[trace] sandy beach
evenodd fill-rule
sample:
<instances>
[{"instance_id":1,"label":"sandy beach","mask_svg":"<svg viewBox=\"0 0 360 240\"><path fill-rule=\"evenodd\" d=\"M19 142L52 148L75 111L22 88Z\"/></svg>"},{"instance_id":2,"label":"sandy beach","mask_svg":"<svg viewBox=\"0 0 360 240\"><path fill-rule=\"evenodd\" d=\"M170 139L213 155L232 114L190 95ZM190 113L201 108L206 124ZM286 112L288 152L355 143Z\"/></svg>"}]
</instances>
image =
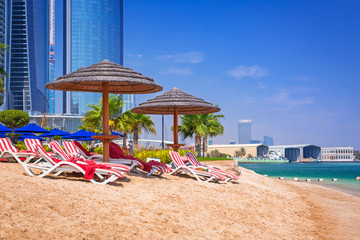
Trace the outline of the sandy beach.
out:
<instances>
[{"instance_id":1,"label":"sandy beach","mask_svg":"<svg viewBox=\"0 0 360 240\"><path fill-rule=\"evenodd\" d=\"M182 176L146 177L132 173L126 174L124 178L108 185L95 185L79 177L48 177L42 179L28 176L20 164L14 163L0 163L0 226L0 239L360 239L360 198L349 194L308 183L285 181L264 177L242 168L242 174L238 183L217 184L199 182L190 177ZM231 169L232 161L210 162L225 169Z\"/></svg>"}]
</instances>

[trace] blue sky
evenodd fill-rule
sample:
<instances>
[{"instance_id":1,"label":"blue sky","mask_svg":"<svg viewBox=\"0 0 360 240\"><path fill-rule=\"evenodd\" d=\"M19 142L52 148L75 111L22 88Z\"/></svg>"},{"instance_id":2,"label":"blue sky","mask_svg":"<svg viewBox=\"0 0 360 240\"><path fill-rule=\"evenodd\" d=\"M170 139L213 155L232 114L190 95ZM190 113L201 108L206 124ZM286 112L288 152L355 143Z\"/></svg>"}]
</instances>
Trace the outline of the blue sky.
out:
<instances>
[{"instance_id":1,"label":"blue sky","mask_svg":"<svg viewBox=\"0 0 360 240\"><path fill-rule=\"evenodd\" d=\"M153 78L167 91L175 87L220 106L221 112L225 117L222 122L225 128L224 135L214 139L214 143L226 143L230 141L238 141L237 130L237 122L241 119L252 119L253 139L262 139L264 135L273 136L276 144L298 144L309 143L321 146L353 146L360 150L360 113L359 109L360 47L360 1L305 1L232 1L198 0L164 1L124 0L124 65ZM135 95L138 104L158 94ZM61 40L57 37L57 60L61 59L61 48L58 44ZM56 75L61 76L61 63L58 62ZM170 126L173 119L168 115L166 122ZM160 127L159 117L153 117ZM62 24L57 21L57 28ZM172 133L167 133L169 139Z\"/></svg>"}]
</instances>

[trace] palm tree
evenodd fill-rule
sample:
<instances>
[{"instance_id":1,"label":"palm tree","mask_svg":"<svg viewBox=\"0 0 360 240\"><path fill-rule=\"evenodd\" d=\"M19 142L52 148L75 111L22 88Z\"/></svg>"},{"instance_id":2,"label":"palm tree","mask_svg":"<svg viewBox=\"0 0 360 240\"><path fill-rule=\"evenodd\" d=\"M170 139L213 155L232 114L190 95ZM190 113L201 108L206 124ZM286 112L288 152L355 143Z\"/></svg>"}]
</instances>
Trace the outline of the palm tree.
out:
<instances>
[{"instance_id":1,"label":"palm tree","mask_svg":"<svg viewBox=\"0 0 360 240\"><path fill-rule=\"evenodd\" d=\"M99 103L100 104L92 104L88 105L91 109L87 112L85 113L84 118L83 120L82 118L82 125L78 129L82 129L95 132L96 133L101 133L102 131L102 119L103 115L102 106L102 98ZM115 124L116 120L121 114L122 107L124 104L120 95L110 95L109 102L109 119L110 131L116 130L115 129Z\"/></svg>"},{"instance_id":2,"label":"palm tree","mask_svg":"<svg viewBox=\"0 0 360 240\"><path fill-rule=\"evenodd\" d=\"M127 111L125 112L116 118L115 123L115 129L116 129L123 133L123 149L125 150L127 149L127 145L126 145L128 133L130 133L132 130L133 129L131 124L130 117L131 119L130 114L133 112Z\"/></svg>"},{"instance_id":3,"label":"palm tree","mask_svg":"<svg viewBox=\"0 0 360 240\"><path fill-rule=\"evenodd\" d=\"M133 113L129 110L127 114L128 118L131 123L133 135L134 145L136 148L138 145L139 134L141 134L141 131L144 130L148 133L154 133L156 136L155 124L153 120L152 120L150 116L144 114L134 113Z\"/></svg>"},{"instance_id":4,"label":"palm tree","mask_svg":"<svg viewBox=\"0 0 360 240\"><path fill-rule=\"evenodd\" d=\"M208 133L204 136L203 137L203 156L206 157L207 157L208 140L208 136L210 137L214 137L223 134L224 128L221 124L219 120L219 118L223 118L224 116L221 114L216 114L211 113L207 114L203 114L203 122L207 127L206 133Z\"/></svg>"},{"instance_id":5,"label":"palm tree","mask_svg":"<svg viewBox=\"0 0 360 240\"><path fill-rule=\"evenodd\" d=\"M201 156L201 135L199 135L205 133L202 131L200 119L200 115L182 115L184 116L180 116L181 120L181 124L178 127L178 131L182 136L183 140L189 137L192 138L195 136L195 148L197 155L197 156Z\"/></svg>"},{"instance_id":6,"label":"palm tree","mask_svg":"<svg viewBox=\"0 0 360 240\"><path fill-rule=\"evenodd\" d=\"M235 157L240 157L238 156L242 157L246 155L246 151L244 147L241 148L241 149L235 152Z\"/></svg>"},{"instance_id":7,"label":"palm tree","mask_svg":"<svg viewBox=\"0 0 360 240\"><path fill-rule=\"evenodd\" d=\"M213 137L224 134L223 133L224 128L219 121L219 118L225 117L222 115L216 115L212 113L205 114L187 115L181 116L181 123L179 126L178 130L184 139L188 137L193 137L195 134L195 145L196 151L198 156L201 156L201 140L203 140L203 156L205 156L207 152L207 137Z\"/></svg>"}]
</instances>

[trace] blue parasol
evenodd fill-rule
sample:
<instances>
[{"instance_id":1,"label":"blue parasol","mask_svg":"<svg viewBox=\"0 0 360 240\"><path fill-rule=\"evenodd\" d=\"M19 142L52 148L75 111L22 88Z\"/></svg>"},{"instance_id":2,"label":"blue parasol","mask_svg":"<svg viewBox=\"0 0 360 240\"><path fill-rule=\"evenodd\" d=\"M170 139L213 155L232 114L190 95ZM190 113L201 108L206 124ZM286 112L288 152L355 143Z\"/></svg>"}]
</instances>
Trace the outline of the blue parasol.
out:
<instances>
[{"instance_id":1,"label":"blue parasol","mask_svg":"<svg viewBox=\"0 0 360 240\"><path fill-rule=\"evenodd\" d=\"M1 124L0 125L0 133L10 133L11 131L11 129Z\"/></svg>"},{"instance_id":2,"label":"blue parasol","mask_svg":"<svg viewBox=\"0 0 360 240\"><path fill-rule=\"evenodd\" d=\"M95 140L91 138L92 136L96 135L95 133L86 131L84 130L80 130L76 132L67 136L62 137L65 139L74 139L83 141L90 140Z\"/></svg>"},{"instance_id":3,"label":"blue parasol","mask_svg":"<svg viewBox=\"0 0 360 240\"><path fill-rule=\"evenodd\" d=\"M121 137L124 137L122 134L114 132L112 132L112 135L117 135ZM103 133L102 133L98 135L103 135Z\"/></svg>"},{"instance_id":4,"label":"blue parasol","mask_svg":"<svg viewBox=\"0 0 360 240\"><path fill-rule=\"evenodd\" d=\"M70 133L60 130L56 128L53 129L49 131L51 132L45 133L40 135L40 137L47 137L60 136L64 137L62 136L66 136L70 135Z\"/></svg>"},{"instance_id":5,"label":"blue parasol","mask_svg":"<svg viewBox=\"0 0 360 240\"><path fill-rule=\"evenodd\" d=\"M40 139L38 140L42 141L46 140L38 136L31 134L24 134L19 137L17 138L21 141L25 141L23 140L27 138L30 139Z\"/></svg>"},{"instance_id":6,"label":"blue parasol","mask_svg":"<svg viewBox=\"0 0 360 240\"><path fill-rule=\"evenodd\" d=\"M21 128L15 129L15 133L49 133L49 131L33 123L29 124Z\"/></svg>"}]
</instances>

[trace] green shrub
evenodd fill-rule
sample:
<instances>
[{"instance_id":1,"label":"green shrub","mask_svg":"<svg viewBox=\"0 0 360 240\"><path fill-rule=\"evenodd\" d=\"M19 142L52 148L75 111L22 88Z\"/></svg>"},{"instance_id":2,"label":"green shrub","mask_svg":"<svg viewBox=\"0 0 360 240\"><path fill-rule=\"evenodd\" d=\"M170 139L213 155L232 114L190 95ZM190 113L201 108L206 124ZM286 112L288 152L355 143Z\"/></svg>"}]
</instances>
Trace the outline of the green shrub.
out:
<instances>
[{"instance_id":1,"label":"green shrub","mask_svg":"<svg viewBox=\"0 0 360 240\"><path fill-rule=\"evenodd\" d=\"M173 150L167 149L169 150L152 150L136 149L134 152L134 157L141 159L142 161L146 161L146 160L148 157L153 158L158 158L160 159L162 163L170 163L171 161L170 155L169 152ZM185 156L186 152L190 152L190 150L179 150L179 154L182 156Z\"/></svg>"},{"instance_id":2,"label":"green shrub","mask_svg":"<svg viewBox=\"0 0 360 240\"><path fill-rule=\"evenodd\" d=\"M27 148L24 142L22 141L18 141L16 145L17 149L21 151L22 150L27 150Z\"/></svg>"},{"instance_id":3,"label":"green shrub","mask_svg":"<svg viewBox=\"0 0 360 240\"><path fill-rule=\"evenodd\" d=\"M24 111L18 110L5 110L0 113L0 122L2 123L13 130L15 128L20 128L28 124L30 120L29 114Z\"/></svg>"},{"instance_id":4,"label":"green shrub","mask_svg":"<svg viewBox=\"0 0 360 240\"><path fill-rule=\"evenodd\" d=\"M62 139L62 136L56 136L58 135L54 136L53 137L52 136L53 140L58 141Z\"/></svg>"},{"instance_id":5,"label":"green shrub","mask_svg":"<svg viewBox=\"0 0 360 240\"><path fill-rule=\"evenodd\" d=\"M103 154L103 147L96 147L94 150L95 153L99 154Z\"/></svg>"},{"instance_id":6,"label":"green shrub","mask_svg":"<svg viewBox=\"0 0 360 240\"><path fill-rule=\"evenodd\" d=\"M47 145L43 145L43 146L46 151L47 152L51 152L51 151L50 147L46 144Z\"/></svg>"},{"instance_id":7,"label":"green shrub","mask_svg":"<svg viewBox=\"0 0 360 240\"><path fill-rule=\"evenodd\" d=\"M219 152L219 150L214 150L210 152L209 155L210 158L218 158L223 159L228 157L232 157L228 154L227 154Z\"/></svg>"}]
</instances>

